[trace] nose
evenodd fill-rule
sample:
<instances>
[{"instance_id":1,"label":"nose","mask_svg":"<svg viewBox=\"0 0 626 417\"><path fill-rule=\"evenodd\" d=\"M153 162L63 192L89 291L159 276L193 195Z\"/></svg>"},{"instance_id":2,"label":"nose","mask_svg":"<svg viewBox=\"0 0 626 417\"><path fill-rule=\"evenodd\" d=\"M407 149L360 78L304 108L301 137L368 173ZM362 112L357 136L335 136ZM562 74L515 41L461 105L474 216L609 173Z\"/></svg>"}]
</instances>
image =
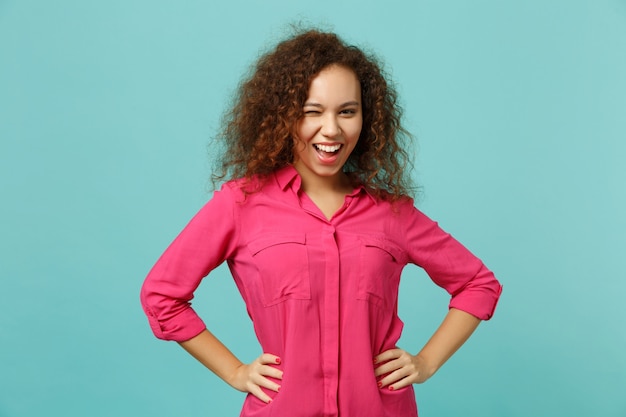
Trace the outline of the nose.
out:
<instances>
[{"instance_id":1,"label":"nose","mask_svg":"<svg viewBox=\"0 0 626 417\"><path fill-rule=\"evenodd\" d=\"M328 115L322 119L322 125L320 131L322 135L326 137L333 138L339 135L341 130L337 118L333 115Z\"/></svg>"}]
</instances>

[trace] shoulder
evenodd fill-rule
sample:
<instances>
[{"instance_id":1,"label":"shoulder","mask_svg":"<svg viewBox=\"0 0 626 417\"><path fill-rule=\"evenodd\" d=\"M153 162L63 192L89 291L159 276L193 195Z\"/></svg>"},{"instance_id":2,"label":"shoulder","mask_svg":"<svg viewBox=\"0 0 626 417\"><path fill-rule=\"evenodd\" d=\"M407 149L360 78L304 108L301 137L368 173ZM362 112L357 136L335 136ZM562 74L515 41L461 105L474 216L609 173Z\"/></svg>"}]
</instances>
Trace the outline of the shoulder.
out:
<instances>
[{"instance_id":1,"label":"shoulder","mask_svg":"<svg viewBox=\"0 0 626 417\"><path fill-rule=\"evenodd\" d=\"M401 240L411 233L421 233L432 228L438 224L419 208L417 206L413 197L404 195L398 196L387 196L387 198L377 198L376 209L372 210L377 213L380 220L384 222L388 233L397 237Z\"/></svg>"},{"instance_id":2,"label":"shoulder","mask_svg":"<svg viewBox=\"0 0 626 417\"><path fill-rule=\"evenodd\" d=\"M416 208L414 199L407 195L394 195L385 190L375 190L368 188L364 188L368 195L374 200L375 200L377 205L389 209L393 213L399 214L403 213L405 214L411 212L420 211Z\"/></svg>"},{"instance_id":3,"label":"shoulder","mask_svg":"<svg viewBox=\"0 0 626 417\"><path fill-rule=\"evenodd\" d=\"M273 175L271 174L266 176L256 175L250 178L238 178L229 180L223 183L216 192L216 195L220 193L226 194L238 202L244 202L253 197L253 196L266 194L276 188L276 182Z\"/></svg>"}]
</instances>

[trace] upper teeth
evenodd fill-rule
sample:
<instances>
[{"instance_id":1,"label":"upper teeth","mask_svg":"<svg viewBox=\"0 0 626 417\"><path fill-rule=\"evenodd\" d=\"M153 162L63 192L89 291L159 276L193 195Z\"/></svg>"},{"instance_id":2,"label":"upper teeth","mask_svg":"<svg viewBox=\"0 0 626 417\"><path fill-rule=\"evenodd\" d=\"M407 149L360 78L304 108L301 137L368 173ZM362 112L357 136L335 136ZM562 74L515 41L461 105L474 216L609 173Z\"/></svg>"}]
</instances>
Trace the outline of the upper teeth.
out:
<instances>
[{"instance_id":1,"label":"upper teeth","mask_svg":"<svg viewBox=\"0 0 626 417\"><path fill-rule=\"evenodd\" d=\"M325 152L336 152L341 146L340 144L334 145L330 145L314 144L314 145L316 148Z\"/></svg>"}]
</instances>

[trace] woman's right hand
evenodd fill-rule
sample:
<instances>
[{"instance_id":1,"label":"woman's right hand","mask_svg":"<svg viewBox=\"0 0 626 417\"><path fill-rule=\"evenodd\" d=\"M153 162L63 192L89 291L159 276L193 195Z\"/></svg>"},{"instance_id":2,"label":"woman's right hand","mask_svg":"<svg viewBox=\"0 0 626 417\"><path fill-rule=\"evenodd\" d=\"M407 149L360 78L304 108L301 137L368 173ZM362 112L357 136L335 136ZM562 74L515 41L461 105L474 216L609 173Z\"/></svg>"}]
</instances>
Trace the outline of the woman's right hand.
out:
<instances>
[{"instance_id":1,"label":"woman's right hand","mask_svg":"<svg viewBox=\"0 0 626 417\"><path fill-rule=\"evenodd\" d=\"M273 366L281 363L280 358L274 355L268 353L264 353L249 364L242 364L236 368L229 385L243 392L247 392L253 395L265 403L273 401L261 388L265 388L277 392L278 392L281 386L267 377L273 378L278 380L282 380L283 371Z\"/></svg>"},{"instance_id":2,"label":"woman's right hand","mask_svg":"<svg viewBox=\"0 0 626 417\"><path fill-rule=\"evenodd\" d=\"M264 353L249 364L244 364L238 359L209 331L206 329L198 335L186 341L180 343L183 348L210 370L234 388L251 394L266 403L271 402L271 398L264 392L262 388L278 392L280 387L277 383L270 379L282 380L283 372L274 366L281 364L281 359L275 355Z\"/></svg>"}]
</instances>

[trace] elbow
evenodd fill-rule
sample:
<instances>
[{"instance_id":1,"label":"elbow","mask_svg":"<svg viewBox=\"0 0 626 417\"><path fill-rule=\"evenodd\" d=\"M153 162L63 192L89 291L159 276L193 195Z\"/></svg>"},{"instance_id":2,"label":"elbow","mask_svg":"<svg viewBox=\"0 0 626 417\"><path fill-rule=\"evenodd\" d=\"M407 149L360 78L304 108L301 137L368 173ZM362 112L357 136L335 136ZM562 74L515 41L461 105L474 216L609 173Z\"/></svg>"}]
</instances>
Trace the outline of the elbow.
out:
<instances>
[{"instance_id":1,"label":"elbow","mask_svg":"<svg viewBox=\"0 0 626 417\"><path fill-rule=\"evenodd\" d=\"M450 303L450 308L456 308L467 312L482 320L488 320L492 318L501 295L503 287L493 274L493 273L483 266L477 275L460 289L453 294Z\"/></svg>"}]
</instances>

